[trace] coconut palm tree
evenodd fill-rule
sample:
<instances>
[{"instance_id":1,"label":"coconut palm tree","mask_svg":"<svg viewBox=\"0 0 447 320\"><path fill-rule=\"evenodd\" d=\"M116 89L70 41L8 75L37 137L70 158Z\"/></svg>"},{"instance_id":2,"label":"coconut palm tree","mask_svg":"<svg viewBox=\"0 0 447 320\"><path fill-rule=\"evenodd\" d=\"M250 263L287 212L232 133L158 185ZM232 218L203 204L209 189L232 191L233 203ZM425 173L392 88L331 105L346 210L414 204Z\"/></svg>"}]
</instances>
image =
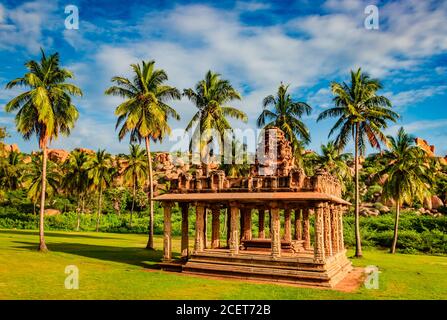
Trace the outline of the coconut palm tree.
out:
<instances>
[{"instance_id":1,"label":"coconut palm tree","mask_svg":"<svg viewBox=\"0 0 447 320\"><path fill-rule=\"evenodd\" d=\"M354 141L355 151L354 159L355 163L355 215L356 257L362 257L362 252L359 225L359 156L365 154L367 142L374 148L381 149L381 143L386 143L387 139L383 131L387 126L387 121L391 121L395 122L399 115L395 112L391 110L391 103L385 96L377 95L377 91L383 87L378 79L373 79L359 69L356 71L351 71L351 80L350 84L332 82L331 88L334 98L335 107L327 109L320 114L317 120L318 121L331 117L338 118L334 126L330 131L329 138L338 131L334 144L342 151L346 146L352 137Z\"/></svg>"},{"instance_id":2,"label":"coconut palm tree","mask_svg":"<svg viewBox=\"0 0 447 320\"><path fill-rule=\"evenodd\" d=\"M198 110L191 119L186 128L187 131L191 130L196 125L194 132L190 141L190 149L192 149L194 143L199 143L199 151L203 161L206 153L206 146L214 139L208 135L212 130L216 130L220 137L217 142L221 145L221 154L223 154L222 149L226 131L232 129L227 117L237 119L246 122L248 119L246 114L234 107L227 105L235 100L241 100L241 95L231 84L228 80L221 79L221 75L208 70L204 79L196 84L195 89L189 88L183 90L183 95L193 102Z\"/></svg>"},{"instance_id":3,"label":"coconut palm tree","mask_svg":"<svg viewBox=\"0 0 447 320\"><path fill-rule=\"evenodd\" d=\"M333 141L329 141L326 145L321 145L321 155L316 156L316 167L327 171L338 178L340 182L344 185L343 182L351 179L350 169L347 163L352 159L352 154L348 153L341 153L339 149L335 145Z\"/></svg>"},{"instance_id":4,"label":"coconut palm tree","mask_svg":"<svg viewBox=\"0 0 447 320\"><path fill-rule=\"evenodd\" d=\"M5 146L3 142L5 138L9 137L9 135L6 129L6 127L0 127L0 157L5 157L7 154L7 150L5 150Z\"/></svg>"},{"instance_id":5,"label":"coconut palm tree","mask_svg":"<svg viewBox=\"0 0 447 320\"><path fill-rule=\"evenodd\" d=\"M243 144L239 141L233 138L232 145L232 154L230 159L226 159L225 163L222 166L222 168L225 172L226 176L233 177L242 177L247 175L250 169L249 158L247 152L247 145Z\"/></svg>"},{"instance_id":6,"label":"coconut palm tree","mask_svg":"<svg viewBox=\"0 0 447 320\"><path fill-rule=\"evenodd\" d=\"M126 162L124 171L123 172L125 182L131 185L132 189L132 202L130 218L130 226L132 226L132 219L134 208L136 195L136 191L139 186L140 182L147 180L147 159L145 150L140 148L140 146L135 144L131 144L129 150L130 148L130 154L124 156L125 162Z\"/></svg>"},{"instance_id":7,"label":"coconut palm tree","mask_svg":"<svg viewBox=\"0 0 447 320\"><path fill-rule=\"evenodd\" d=\"M384 152L382 157L387 160L388 165L377 174L384 180L382 195L383 194L384 199L393 199L396 205L396 209L394 231L393 242L390 251L395 254L398 236L398 228L400 212L400 207L404 202L411 203L415 200L423 201L429 193L431 178L430 172L431 168L428 164L428 157L425 151L419 147L415 145L415 139L410 135L401 127L398 132L397 137L387 136L389 143L390 149Z\"/></svg>"},{"instance_id":8,"label":"coconut palm tree","mask_svg":"<svg viewBox=\"0 0 447 320\"><path fill-rule=\"evenodd\" d=\"M76 230L79 231L80 223L80 215L84 213L85 203L85 199L87 195L87 191L91 184L91 181L88 176L88 172L86 168L86 164L88 160L88 155L84 152L74 150L70 155L70 156L64 165L64 172L65 170L64 178L62 183L64 190L66 190L75 196L77 199L78 204L77 209L77 223Z\"/></svg>"},{"instance_id":9,"label":"coconut palm tree","mask_svg":"<svg viewBox=\"0 0 447 320\"><path fill-rule=\"evenodd\" d=\"M32 60L25 64L28 71L23 77L17 78L9 82L6 86L7 90L17 87L26 87L28 90L20 94L6 104L5 109L8 112L17 111L16 118L16 127L26 140L35 134L37 136L39 147L43 153L42 169L43 180L41 194L39 238L40 238L39 251L46 251L47 249L44 238L44 212L46 188L46 178L47 150L48 144L60 134L69 135L78 117L78 112L71 99L72 96L82 96L82 91L76 86L65 81L73 77L73 73L68 70L61 67L58 52L47 57L42 49L41 52L42 56L40 62Z\"/></svg>"},{"instance_id":10,"label":"coconut palm tree","mask_svg":"<svg viewBox=\"0 0 447 320\"><path fill-rule=\"evenodd\" d=\"M118 118L116 124L116 128L121 126L118 136L120 141L129 133L131 143L138 141L144 140L145 142L149 172L149 201L150 207L149 236L147 246L148 249L153 249L154 215L153 200L153 176L150 144L150 140L156 142L162 140L165 135L169 134L171 130L168 124L168 118L173 118L179 121L180 117L174 109L167 104L170 100L177 100L181 98L180 92L175 88L164 84L168 79L167 73L161 69L155 69L155 61L144 62L143 60L141 64L131 64L134 76L131 80L125 77L117 76L112 78L113 85L104 92L108 95L120 96L126 100L116 108L115 113Z\"/></svg>"},{"instance_id":11,"label":"coconut palm tree","mask_svg":"<svg viewBox=\"0 0 447 320\"><path fill-rule=\"evenodd\" d=\"M307 127L302 121L301 119L304 114L309 115L312 109L306 102L294 101L288 92L289 85L285 85L281 83L275 96L271 94L263 99L263 110L257 120L258 127L262 127L265 129L272 127L278 127L283 131L287 140L290 141L292 147L295 155L299 158L303 147L302 143L306 144L310 142L310 133Z\"/></svg>"},{"instance_id":12,"label":"coconut palm tree","mask_svg":"<svg viewBox=\"0 0 447 320\"><path fill-rule=\"evenodd\" d=\"M21 184L23 168L22 159L22 155L18 152L9 152L6 157L0 159L0 187L5 187L6 189L15 190L19 188Z\"/></svg>"},{"instance_id":13,"label":"coconut palm tree","mask_svg":"<svg viewBox=\"0 0 447 320\"><path fill-rule=\"evenodd\" d=\"M96 231L99 232L99 226L101 218L102 206L102 199L103 191L111 184L115 170L112 166L112 159L111 155L104 150L98 150L95 154L91 155L87 161L84 165L84 169L86 169L88 174L88 178L92 180L92 187L98 190L98 207L96 223Z\"/></svg>"},{"instance_id":14,"label":"coconut palm tree","mask_svg":"<svg viewBox=\"0 0 447 320\"><path fill-rule=\"evenodd\" d=\"M23 179L24 183L28 188L27 196L33 203L34 210L34 214L36 214L35 209L43 188L43 155L32 157L32 161L28 171L23 175ZM45 181L45 198L54 194L57 190L60 184L60 176L57 171L57 167L55 163L51 161L47 161Z\"/></svg>"}]
</instances>

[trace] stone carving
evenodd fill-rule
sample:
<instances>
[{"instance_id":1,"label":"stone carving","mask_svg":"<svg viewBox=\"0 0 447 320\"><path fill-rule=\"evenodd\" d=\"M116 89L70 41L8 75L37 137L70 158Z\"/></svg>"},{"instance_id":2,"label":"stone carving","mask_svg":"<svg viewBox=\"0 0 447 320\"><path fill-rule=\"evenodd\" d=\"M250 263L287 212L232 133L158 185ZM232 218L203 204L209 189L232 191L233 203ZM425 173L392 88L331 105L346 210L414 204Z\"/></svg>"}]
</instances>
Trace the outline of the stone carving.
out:
<instances>
[{"instance_id":1,"label":"stone carving","mask_svg":"<svg viewBox=\"0 0 447 320\"><path fill-rule=\"evenodd\" d=\"M321 170L311 177L307 177L302 167L296 166L291 147L283 132L277 128L271 128L265 131L258 146L254 164L250 166L249 175L245 177L227 177L224 172L213 165L197 165L192 176L186 173L189 167L178 161L178 166L174 165L171 155L164 153L156 154L157 170L165 173L166 178L172 181L170 192L176 193L203 192L249 191L254 192L288 191L292 192L301 191L311 191L330 194L340 197L342 193L341 183L336 178L327 172Z\"/></svg>"}]
</instances>

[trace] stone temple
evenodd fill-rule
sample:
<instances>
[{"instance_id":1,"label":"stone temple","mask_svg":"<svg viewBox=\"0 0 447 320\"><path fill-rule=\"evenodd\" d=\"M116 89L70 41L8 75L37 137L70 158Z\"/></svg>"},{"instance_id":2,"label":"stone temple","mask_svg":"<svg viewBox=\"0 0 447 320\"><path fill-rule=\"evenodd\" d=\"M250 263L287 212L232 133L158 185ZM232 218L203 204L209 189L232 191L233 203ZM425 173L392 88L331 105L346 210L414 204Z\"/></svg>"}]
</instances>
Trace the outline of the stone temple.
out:
<instances>
[{"instance_id":1,"label":"stone temple","mask_svg":"<svg viewBox=\"0 0 447 320\"><path fill-rule=\"evenodd\" d=\"M342 190L340 183L336 178L324 171L319 171L313 176L306 176L303 169L295 165L290 144L285 138L283 132L276 127L265 131L257 150L255 160L247 177L226 177L223 170L207 170L206 176L200 166L193 174L183 173L172 179L168 192L153 199L162 202L164 210L164 250L163 261L159 264L163 270L176 271L193 274L288 283L316 287L333 287L351 271L352 267L346 256L343 238L343 214L351 204L341 198ZM171 217L171 208L176 203L180 206L182 218L181 259L174 260L172 256ZM193 250L189 248L188 217L191 213L195 215L195 233ZM211 233L207 232L208 216L211 217ZM256 218L258 227L254 229L253 222ZM226 221L226 225L221 227L221 220Z\"/></svg>"}]
</instances>

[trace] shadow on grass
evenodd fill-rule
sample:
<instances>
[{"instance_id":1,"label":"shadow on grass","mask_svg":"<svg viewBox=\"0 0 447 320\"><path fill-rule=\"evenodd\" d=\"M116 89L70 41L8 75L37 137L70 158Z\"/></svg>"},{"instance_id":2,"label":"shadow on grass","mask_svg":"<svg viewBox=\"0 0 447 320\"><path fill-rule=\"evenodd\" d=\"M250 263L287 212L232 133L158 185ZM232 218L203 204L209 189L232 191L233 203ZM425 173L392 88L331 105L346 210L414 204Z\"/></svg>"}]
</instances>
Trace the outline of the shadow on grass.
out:
<instances>
[{"instance_id":1,"label":"shadow on grass","mask_svg":"<svg viewBox=\"0 0 447 320\"><path fill-rule=\"evenodd\" d=\"M119 239L118 237L94 236L82 234L81 232L78 234L73 231L70 231L70 233L64 233L62 234L58 232L46 231L45 232L46 237L47 236L53 237L80 238L101 239ZM40 232L36 231L16 230L0 230L0 234L6 234L27 235L33 235L38 236Z\"/></svg>"},{"instance_id":2,"label":"shadow on grass","mask_svg":"<svg viewBox=\"0 0 447 320\"><path fill-rule=\"evenodd\" d=\"M107 246L76 243L46 243L50 252L60 252L96 259L127 264L152 269L159 269L157 265L161 260L163 254L161 250L148 250L143 248ZM35 251L37 248L36 244L31 242L25 242L13 241L15 243L23 245L15 247L18 248Z\"/></svg>"}]
</instances>

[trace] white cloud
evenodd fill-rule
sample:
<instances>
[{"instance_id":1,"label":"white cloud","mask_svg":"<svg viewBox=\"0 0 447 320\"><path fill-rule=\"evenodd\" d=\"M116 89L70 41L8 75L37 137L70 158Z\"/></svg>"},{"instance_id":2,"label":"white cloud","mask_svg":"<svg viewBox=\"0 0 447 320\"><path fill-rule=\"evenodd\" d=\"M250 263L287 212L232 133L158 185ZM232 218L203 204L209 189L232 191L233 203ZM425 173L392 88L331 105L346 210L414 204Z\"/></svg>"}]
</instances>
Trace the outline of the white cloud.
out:
<instances>
[{"instance_id":1,"label":"white cloud","mask_svg":"<svg viewBox=\"0 0 447 320\"><path fill-rule=\"evenodd\" d=\"M19 47L23 47L31 53L37 53L40 47L51 45L53 39L43 35L44 31L53 29L57 23L57 19L54 13L57 8L57 4L53 2L39 0L32 2L27 2L13 9L9 9L2 6L0 9L0 49L9 50ZM64 23L61 18L59 23Z\"/></svg>"},{"instance_id":2,"label":"white cloud","mask_svg":"<svg viewBox=\"0 0 447 320\"><path fill-rule=\"evenodd\" d=\"M388 97L394 106L397 110L402 111L407 107L409 107L436 95L444 94L446 92L447 86L443 85L439 86L428 86L418 89L409 90L400 92L395 94L389 91L383 94Z\"/></svg>"},{"instance_id":3,"label":"white cloud","mask_svg":"<svg viewBox=\"0 0 447 320\"><path fill-rule=\"evenodd\" d=\"M349 70L360 66L372 75L383 79L389 76L399 79L400 75L416 69L427 57L447 51L447 3L438 3L435 11L429 4L415 0L395 2L379 6L381 21L380 30L366 30L363 25L365 2L345 0L341 1L328 1L324 4L328 14L303 16L271 26L250 26L241 21L240 14L244 12L268 9L262 2L238 2L233 11L218 9L203 5L179 5L170 10L154 12L145 16L134 25L130 22L118 22L113 24L110 30L98 30L92 25L81 23L80 30L63 31L63 38L78 51L87 50L88 55L68 67L74 71L77 77L75 82L83 88L85 95L78 104L81 110L80 127L74 131L72 140L60 140L73 145L77 143L95 144L100 147L99 140L109 148L120 149L113 132L114 118L113 111L121 99L113 97L105 97L103 93L113 75L130 75L130 64L149 59L156 59L156 67L165 69L169 76L169 83L181 89L194 86L204 75L208 69L219 72L245 94L243 101L234 103L249 115L252 127L261 109L261 102L266 95L274 94L280 82L290 83L291 93L307 92L320 81L329 85L330 80L345 79ZM2 22L0 13L0 38L9 46L14 38L23 39L17 44L34 50L43 37L43 30L48 27L43 21L54 8L49 5L42 5L43 11L36 12L35 7L22 5L14 9L8 9ZM407 106L442 92L446 88L430 86L397 93L387 92L396 106ZM308 96L296 95L302 100L309 102L314 108L314 117L324 108L330 106L332 97L327 86ZM89 40L89 35L100 32L118 32L126 29L140 32L138 38L122 37L119 42L109 43ZM192 104L184 99L173 104L182 116L182 121L170 124L174 127L184 126L196 110ZM107 130L103 137L92 140L91 135L98 134L98 129ZM110 126L96 122L99 114L102 121L110 121ZM13 32L11 36L5 32L3 28L12 28ZM30 30L29 25L35 25L37 30ZM23 19L27 15L31 15L31 20Z\"/></svg>"},{"instance_id":4,"label":"white cloud","mask_svg":"<svg viewBox=\"0 0 447 320\"><path fill-rule=\"evenodd\" d=\"M409 133L414 133L427 130L439 128L447 126L447 119L438 119L436 120L424 120L416 121L404 124L397 124L392 126L387 129L387 134L397 134L398 131L400 127L404 127L405 130Z\"/></svg>"},{"instance_id":5,"label":"white cloud","mask_svg":"<svg viewBox=\"0 0 447 320\"><path fill-rule=\"evenodd\" d=\"M337 14L316 15L297 18L284 24L269 26L247 26L241 22L237 11L230 12L201 5L178 6L171 10L146 16L137 29L148 30L160 36L154 38L150 34L142 39L126 42L119 46L101 45L95 57L105 79L117 74L129 74L129 64L144 59L156 59L158 67L167 70L170 77L170 83L181 89L195 85L208 69L220 72L241 90L249 85L242 102L235 102L236 106L247 112L252 127L261 109L262 99L269 94L274 94L280 81L291 84L290 90L295 93L300 87L308 88L323 80L346 76L348 70L360 66L374 76L385 77L391 73L397 77L401 71L414 69L420 62L420 58L447 50L444 41L420 40L430 38L438 39L443 31L447 31L447 11L444 5L434 12L429 7L408 1L409 6L418 7L418 12L388 5L381 9L382 17L398 17L399 23L393 20L388 27L376 32L363 29L363 20L353 19L354 2L343 3L344 9ZM396 94L388 93L397 105L419 102L433 94L441 93L439 88L425 88ZM322 108L330 106L332 97L327 87L308 97L301 97L315 107L312 121ZM184 126L196 110L188 101L174 102L182 116L182 121L171 125ZM295 37L289 34L294 30L303 33L306 37Z\"/></svg>"},{"instance_id":6,"label":"white cloud","mask_svg":"<svg viewBox=\"0 0 447 320\"><path fill-rule=\"evenodd\" d=\"M269 9L271 7L269 4L261 2L254 1L248 2L242 1L238 1L236 4L235 9L238 11L244 12L247 11L249 12L263 10Z\"/></svg>"},{"instance_id":7,"label":"white cloud","mask_svg":"<svg viewBox=\"0 0 447 320\"><path fill-rule=\"evenodd\" d=\"M333 96L330 89L328 88L321 88L315 93L311 95L307 98L307 102L313 109L313 113L311 117L316 118L321 111L328 108L333 106Z\"/></svg>"}]
</instances>

